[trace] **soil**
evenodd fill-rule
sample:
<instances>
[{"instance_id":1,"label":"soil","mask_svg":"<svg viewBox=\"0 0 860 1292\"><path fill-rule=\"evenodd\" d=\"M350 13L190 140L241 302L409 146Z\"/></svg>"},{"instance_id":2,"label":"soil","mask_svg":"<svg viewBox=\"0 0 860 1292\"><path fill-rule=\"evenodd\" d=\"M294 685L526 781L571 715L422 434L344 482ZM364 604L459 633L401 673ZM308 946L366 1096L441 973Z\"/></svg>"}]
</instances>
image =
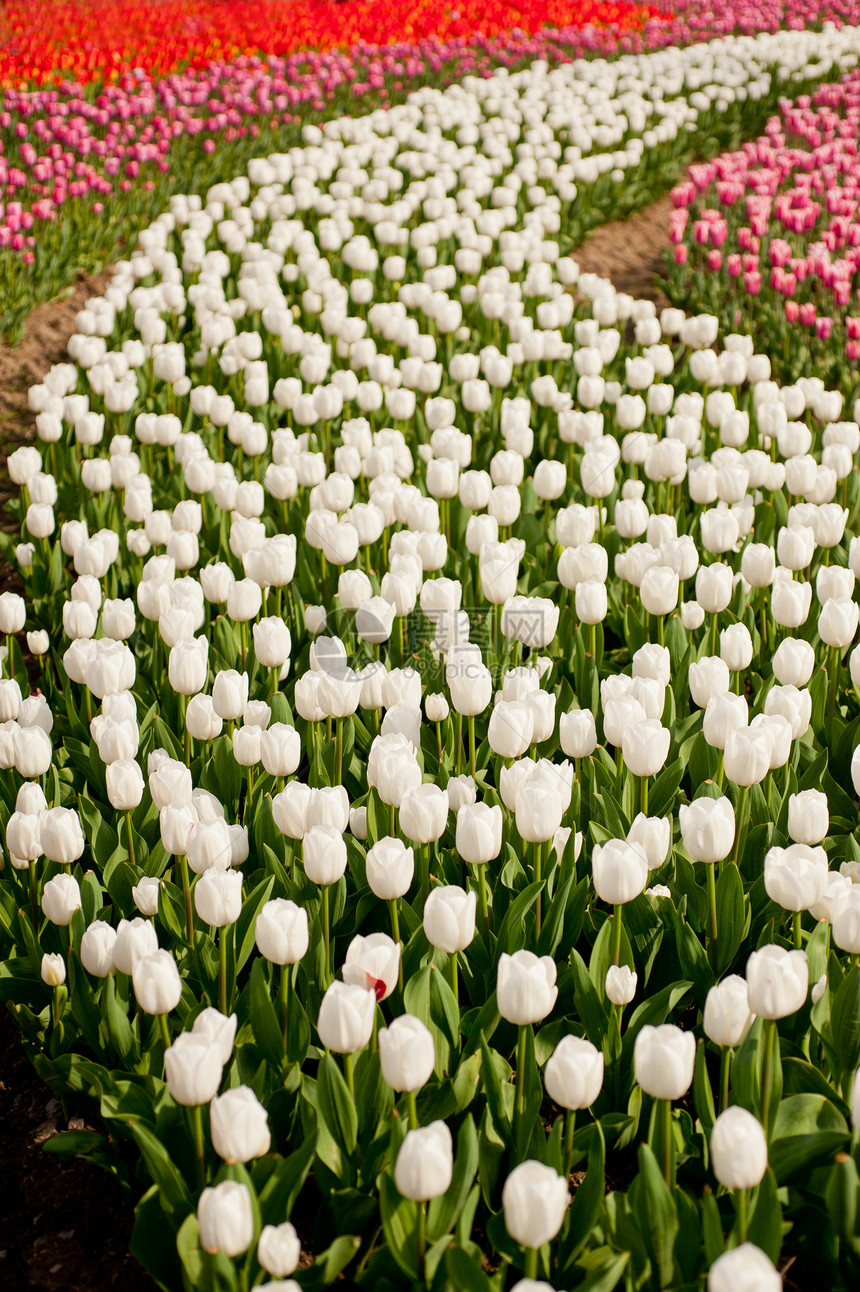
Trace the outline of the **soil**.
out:
<instances>
[{"instance_id":1,"label":"soil","mask_svg":"<svg viewBox=\"0 0 860 1292\"><path fill-rule=\"evenodd\" d=\"M672 208L671 197L667 195L625 220L606 223L589 234L579 249L572 253L582 271L597 274L610 280L618 291L627 293L637 298L653 300L660 310L670 304L660 286L663 268L663 251L671 246L669 235L669 213Z\"/></svg>"},{"instance_id":2,"label":"soil","mask_svg":"<svg viewBox=\"0 0 860 1292\"><path fill-rule=\"evenodd\" d=\"M29 386L40 381L52 364L68 361L66 346L75 329L75 316L91 296L102 294L109 281L109 271L95 277L83 276L58 299L35 309L28 318L25 335L20 343L12 348L0 343L0 502L8 496L11 486L5 471L5 460L11 450L35 437L35 416L28 408L27 394Z\"/></svg>"},{"instance_id":3,"label":"soil","mask_svg":"<svg viewBox=\"0 0 860 1292\"><path fill-rule=\"evenodd\" d=\"M134 1221L132 1201L113 1175L83 1160L61 1160L43 1151L44 1143L63 1130L103 1129L73 1115L67 1121L61 1104L35 1072L22 1047L17 1029L5 1009L0 1013L0 1281L5 1292L39 1289L50 1292L156 1292L156 1286L127 1251Z\"/></svg>"}]
</instances>

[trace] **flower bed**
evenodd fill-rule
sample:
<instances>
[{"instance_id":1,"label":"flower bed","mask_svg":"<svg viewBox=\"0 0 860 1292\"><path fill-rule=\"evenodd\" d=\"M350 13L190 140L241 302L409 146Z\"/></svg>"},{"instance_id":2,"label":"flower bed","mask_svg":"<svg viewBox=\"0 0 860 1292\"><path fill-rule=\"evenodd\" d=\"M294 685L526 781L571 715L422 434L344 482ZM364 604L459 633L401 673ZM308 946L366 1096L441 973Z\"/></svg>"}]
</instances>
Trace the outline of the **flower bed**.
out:
<instances>
[{"instance_id":1,"label":"flower bed","mask_svg":"<svg viewBox=\"0 0 860 1292\"><path fill-rule=\"evenodd\" d=\"M9 860L0 882L0 986L46 1080L64 1096L95 1101L105 1122L136 1144L146 1176L132 1249L163 1287L323 1287L343 1271L360 1287L502 1288L639 1286L779 1287L778 1265L792 1258L834 1287L851 1279L855 1247L860 892L854 831L860 782L856 575L860 432L842 393L813 378L782 389L749 339L618 294L560 253L561 210L577 186L627 185L740 88L753 95L779 64L790 89L827 58L853 57L853 34L829 32L672 54L677 99L644 94L670 75L666 60L532 69L417 94L391 111L304 127L302 147L253 159L245 176L173 199L79 319L69 356L29 392L39 440L9 457L20 537L8 542L27 593L0 595L0 627L8 643L0 692L0 810ZM301 1193L318 1219L304 1268L289 1217ZM110 1137L48 1141L115 1164ZM680 93L705 59L715 94ZM42 686L31 692L21 653L25 634ZM663 109L628 134L644 100ZM612 171L579 144L581 135L600 143Z\"/></svg>"},{"instance_id":2,"label":"flower bed","mask_svg":"<svg viewBox=\"0 0 860 1292\"><path fill-rule=\"evenodd\" d=\"M856 220L857 154L856 126L860 104L860 78L852 71L837 84L819 87L814 94L783 100L760 139L707 165L690 168L689 179L673 191L672 237L677 246L670 288L675 296L702 304L719 302L723 316L772 346L778 369L785 379L816 373L852 387L856 362L860 354L860 321L856 281L860 227Z\"/></svg>"}]
</instances>

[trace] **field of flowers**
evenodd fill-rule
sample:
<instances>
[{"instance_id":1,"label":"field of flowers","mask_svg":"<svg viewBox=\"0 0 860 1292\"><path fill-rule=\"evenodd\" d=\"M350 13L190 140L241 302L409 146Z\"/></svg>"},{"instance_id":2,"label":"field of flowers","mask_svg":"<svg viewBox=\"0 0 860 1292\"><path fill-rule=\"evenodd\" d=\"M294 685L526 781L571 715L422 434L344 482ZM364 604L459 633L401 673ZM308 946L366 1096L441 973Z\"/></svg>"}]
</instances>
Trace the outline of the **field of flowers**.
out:
<instances>
[{"instance_id":1,"label":"field of flowers","mask_svg":"<svg viewBox=\"0 0 860 1292\"><path fill-rule=\"evenodd\" d=\"M860 32L852 6L721 7L502 6L480 26L441 5L327 7L131 5L57 6L53 49L32 39L32 6L6 7L4 158L7 288L50 295L103 215L129 239L104 292L79 311L67 355L28 390L36 437L9 453L11 531L0 542L25 591L0 590L0 990L39 1074L61 1099L99 1115L99 1126L53 1135L45 1147L127 1177L128 1144L138 1153L133 1253L165 1292L295 1292L332 1285L441 1292L673 1292L856 1288L860 1267L860 643L858 306L853 305ZM593 224L664 193L694 163L674 194L672 294L696 307L659 309L581 271L569 252ZM146 166L162 175L145 204Z\"/></svg>"}]
</instances>

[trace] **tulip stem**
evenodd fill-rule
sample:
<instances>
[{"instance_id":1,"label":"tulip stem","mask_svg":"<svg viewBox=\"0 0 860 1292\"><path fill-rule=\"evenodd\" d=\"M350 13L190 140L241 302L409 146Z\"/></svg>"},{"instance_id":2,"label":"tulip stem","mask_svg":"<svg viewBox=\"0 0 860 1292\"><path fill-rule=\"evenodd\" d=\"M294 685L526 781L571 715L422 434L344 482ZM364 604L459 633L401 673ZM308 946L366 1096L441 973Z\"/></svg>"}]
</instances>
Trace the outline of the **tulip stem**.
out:
<instances>
[{"instance_id":1,"label":"tulip stem","mask_svg":"<svg viewBox=\"0 0 860 1292\"><path fill-rule=\"evenodd\" d=\"M534 880L537 884L542 882L542 841L536 841L534 845ZM536 936L540 936L542 920L542 893L539 889L537 896L535 905L536 927Z\"/></svg>"},{"instance_id":2,"label":"tulip stem","mask_svg":"<svg viewBox=\"0 0 860 1292\"><path fill-rule=\"evenodd\" d=\"M171 1038L166 1014L161 1014L157 1015L163 1043L165 1051L171 1046Z\"/></svg>"},{"instance_id":3,"label":"tulip stem","mask_svg":"<svg viewBox=\"0 0 860 1292\"><path fill-rule=\"evenodd\" d=\"M280 989L281 997L282 1036L285 1052L287 1047L289 1014L290 977L291 965L284 963L281 967Z\"/></svg>"},{"instance_id":4,"label":"tulip stem","mask_svg":"<svg viewBox=\"0 0 860 1292\"><path fill-rule=\"evenodd\" d=\"M187 858L185 854L180 854L178 858L180 869L184 894L186 917L186 931L189 944L193 950L194 938L194 929L193 908Z\"/></svg>"},{"instance_id":5,"label":"tulip stem","mask_svg":"<svg viewBox=\"0 0 860 1292\"><path fill-rule=\"evenodd\" d=\"M736 825L736 841L735 864L740 868L746 831L746 823L745 810L748 787L740 785L737 804L735 809Z\"/></svg>"},{"instance_id":6,"label":"tulip stem","mask_svg":"<svg viewBox=\"0 0 860 1292\"><path fill-rule=\"evenodd\" d=\"M731 1047L724 1045L721 1049L720 1084L720 1111L723 1112L729 1107L729 1093L732 1053Z\"/></svg>"},{"instance_id":7,"label":"tulip stem","mask_svg":"<svg viewBox=\"0 0 860 1292\"><path fill-rule=\"evenodd\" d=\"M201 1193L206 1184L206 1176L203 1119L202 1114L202 1106L194 1103L191 1107L191 1119L195 1148L198 1182Z\"/></svg>"},{"instance_id":8,"label":"tulip stem","mask_svg":"<svg viewBox=\"0 0 860 1292\"><path fill-rule=\"evenodd\" d=\"M709 655L713 657L717 654L718 638L718 613L711 613L709 647Z\"/></svg>"},{"instance_id":9,"label":"tulip stem","mask_svg":"<svg viewBox=\"0 0 860 1292\"><path fill-rule=\"evenodd\" d=\"M247 772L247 790L245 804L245 819L249 826L252 819L252 801L254 785L254 774L253 767L248 767Z\"/></svg>"},{"instance_id":10,"label":"tulip stem","mask_svg":"<svg viewBox=\"0 0 860 1292\"><path fill-rule=\"evenodd\" d=\"M127 811L125 815L127 829L127 833L129 860L132 867L136 867L136 860L132 825L131 812Z\"/></svg>"},{"instance_id":11,"label":"tulip stem","mask_svg":"<svg viewBox=\"0 0 860 1292\"><path fill-rule=\"evenodd\" d=\"M746 1242L748 1223L747 1198L747 1189L739 1188L734 1191L734 1198L737 1215L737 1219L740 1243Z\"/></svg>"},{"instance_id":12,"label":"tulip stem","mask_svg":"<svg viewBox=\"0 0 860 1292\"><path fill-rule=\"evenodd\" d=\"M622 749L620 742L615 749L616 779L615 783L616 797L619 804L622 800L624 763Z\"/></svg>"},{"instance_id":13,"label":"tulip stem","mask_svg":"<svg viewBox=\"0 0 860 1292\"><path fill-rule=\"evenodd\" d=\"M38 883L35 862L30 862L28 869L29 891L31 914L31 921L34 933L38 939L39 927L40 923L39 916Z\"/></svg>"},{"instance_id":14,"label":"tulip stem","mask_svg":"<svg viewBox=\"0 0 860 1292\"><path fill-rule=\"evenodd\" d=\"M418 1201L417 1253L419 1277L422 1283L426 1285L425 1255L426 1239L426 1214L427 1204L423 1201Z\"/></svg>"},{"instance_id":15,"label":"tulip stem","mask_svg":"<svg viewBox=\"0 0 860 1292\"><path fill-rule=\"evenodd\" d=\"M524 1271L527 1279L536 1280L538 1272L538 1249L534 1248L526 1248Z\"/></svg>"},{"instance_id":16,"label":"tulip stem","mask_svg":"<svg viewBox=\"0 0 860 1292\"><path fill-rule=\"evenodd\" d=\"M519 1130L524 1115L525 1093L526 1045L527 1040L526 1025L521 1024L518 1029L515 1107L513 1140L516 1151Z\"/></svg>"},{"instance_id":17,"label":"tulip stem","mask_svg":"<svg viewBox=\"0 0 860 1292\"><path fill-rule=\"evenodd\" d=\"M575 1130L576 1118L576 1110L570 1109L566 1111L565 1132L565 1175L569 1179L571 1172Z\"/></svg>"},{"instance_id":18,"label":"tulip stem","mask_svg":"<svg viewBox=\"0 0 860 1292\"><path fill-rule=\"evenodd\" d=\"M342 781L343 741L343 720L337 717L335 725L336 736L335 745L335 777L334 782L335 786L339 786Z\"/></svg>"},{"instance_id":19,"label":"tulip stem","mask_svg":"<svg viewBox=\"0 0 860 1292\"><path fill-rule=\"evenodd\" d=\"M718 936L717 901L716 894L715 864L706 864L707 880L708 902L709 936L712 943L716 943Z\"/></svg>"},{"instance_id":20,"label":"tulip stem","mask_svg":"<svg viewBox=\"0 0 860 1292\"><path fill-rule=\"evenodd\" d=\"M668 1187L671 1191L674 1186L674 1155L673 1132L672 1104L670 1099L662 1099L657 1102L660 1110L659 1114L663 1123L662 1147L663 1151L663 1176Z\"/></svg>"},{"instance_id":21,"label":"tulip stem","mask_svg":"<svg viewBox=\"0 0 860 1292\"><path fill-rule=\"evenodd\" d=\"M331 966L331 955L329 917L329 889L327 884L322 886L322 916L325 959L325 977L326 987L330 984L332 979Z\"/></svg>"},{"instance_id":22,"label":"tulip stem","mask_svg":"<svg viewBox=\"0 0 860 1292\"><path fill-rule=\"evenodd\" d=\"M422 910L429 894L430 876L430 860L429 843L418 843L419 861L419 897Z\"/></svg>"},{"instance_id":23,"label":"tulip stem","mask_svg":"<svg viewBox=\"0 0 860 1292\"><path fill-rule=\"evenodd\" d=\"M648 799L649 791L647 775L639 777L639 803L640 811L646 818L648 814Z\"/></svg>"},{"instance_id":24,"label":"tulip stem","mask_svg":"<svg viewBox=\"0 0 860 1292\"><path fill-rule=\"evenodd\" d=\"M477 867L479 879L479 894L482 932L485 943L489 946L489 923L486 880L484 865L480 863Z\"/></svg>"},{"instance_id":25,"label":"tulip stem","mask_svg":"<svg viewBox=\"0 0 860 1292\"><path fill-rule=\"evenodd\" d=\"M773 1057L774 1047L778 1042L775 1020L764 1019L762 1024L763 1052L761 1098L762 1123L766 1136L770 1139L769 1132L770 1108L773 1090Z\"/></svg>"},{"instance_id":26,"label":"tulip stem","mask_svg":"<svg viewBox=\"0 0 860 1292\"><path fill-rule=\"evenodd\" d=\"M470 762L470 771L473 781L476 777L476 747L475 724L475 719L474 715L468 715L469 744Z\"/></svg>"},{"instance_id":27,"label":"tulip stem","mask_svg":"<svg viewBox=\"0 0 860 1292\"><path fill-rule=\"evenodd\" d=\"M596 624L588 624L588 649L587 653L592 660L596 661Z\"/></svg>"},{"instance_id":28,"label":"tulip stem","mask_svg":"<svg viewBox=\"0 0 860 1292\"><path fill-rule=\"evenodd\" d=\"M458 967L458 952L455 951L449 954L448 961L448 965L450 980L450 986L455 999L459 1004Z\"/></svg>"},{"instance_id":29,"label":"tulip stem","mask_svg":"<svg viewBox=\"0 0 860 1292\"><path fill-rule=\"evenodd\" d=\"M407 1102L409 1111L410 1123L412 1129L418 1129L420 1124L418 1117L416 1097L414 1091L407 1091Z\"/></svg>"},{"instance_id":30,"label":"tulip stem","mask_svg":"<svg viewBox=\"0 0 860 1292\"><path fill-rule=\"evenodd\" d=\"M827 728L826 735L832 738L832 730L835 713L839 661L840 655L838 647L832 647L828 653L828 690L827 713Z\"/></svg>"},{"instance_id":31,"label":"tulip stem","mask_svg":"<svg viewBox=\"0 0 860 1292\"><path fill-rule=\"evenodd\" d=\"M793 914L793 931L795 948L802 949L802 928L801 923L802 913L798 911Z\"/></svg>"},{"instance_id":32,"label":"tulip stem","mask_svg":"<svg viewBox=\"0 0 860 1292\"><path fill-rule=\"evenodd\" d=\"M616 967L619 963L620 958L622 925L622 914L623 908L621 904L614 905L613 922L611 932L610 963Z\"/></svg>"},{"instance_id":33,"label":"tulip stem","mask_svg":"<svg viewBox=\"0 0 860 1292\"><path fill-rule=\"evenodd\" d=\"M354 1069L355 1057L353 1052L346 1052L344 1055L344 1065L346 1080L350 1096L354 1103L355 1099L355 1080Z\"/></svg>"},{"instance_id":34,"label":"tulip stem","mask_svg":"<svg viewBox=\"0 0 860 1292\"><path fill-rule=\"evenodd\" d=\"M222 925L219 931L219 1009L223 1015L227 1016L227 930L230 926Z\"/></svg>"}]
</instances>

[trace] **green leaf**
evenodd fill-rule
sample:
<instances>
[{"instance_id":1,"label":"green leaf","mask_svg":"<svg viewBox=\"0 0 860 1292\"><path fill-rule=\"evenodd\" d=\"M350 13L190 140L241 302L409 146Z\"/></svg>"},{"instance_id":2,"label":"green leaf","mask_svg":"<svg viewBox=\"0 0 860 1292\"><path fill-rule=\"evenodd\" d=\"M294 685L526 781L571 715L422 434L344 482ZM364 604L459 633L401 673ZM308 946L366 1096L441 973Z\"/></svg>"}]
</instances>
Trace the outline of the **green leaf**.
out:
<instances>
[{"instance_id":1,"label":"green leaf","mask_svg":"<svg viewBox=\"0 0 860 1292\"><path fill-rule=\"evenodd\" d=\"M279 1158L264 1187L259 1190L259 1203L264 1224L278 1224L290 1216L292 1209L312 1165L316 1148L316 1134L306 1134L296 1150L287 1157Z\"/></svg>"},{"instance_id":2,"label":"green leaf","mask_svg":"<svg viewBox=\"0 0 860 1292\"><path fill-rule=\"evenodd\" d=\"M469 1196L478 1167L478 1140L473 1119L470 1114L464 1119L458 1134L452 1181L445 1194L430 1203L428 1215L427 1231L430 1241L435 1241L453 1228Z\"/></svg>"},{"instance_id":3,"label":"green leaf","mask_svg":"<svg viewBox=\"0 0 860 1292\"><path fill-rule=\"evenodd\" d=\"M600 1124L595 1122L595 1130L589 1151L586 1174L575 1193L569 1214L569 1222L560 1253L561 1271L568 1273L589 1237L593 1233L605 1190L605 1143Z\"/></svg>"},{"instance_id":4,"label":"green leaf","mask_svg":"<svg viewBox=\"0 0 860 1292\"><path fill-rule=\"evenodd\" d=\"M601 1049L608 1023L607 1011L595 987L583 960L579 953L575 949L571 956L571 966L574 976L574 996L577 1013L582 1021L587 1039Z\"/></svg>"},{"instance_id":5,"label":"green leaf","mask_svg":"<svg viewBox=\"0 0 860 1292\"><path fill-rule=\"evenodd\" d=\"M274 876L271 875L260 882L243 902L242 910L235 927L235 967L237 975L249 959L255 944L255 926L258 913L270 896L274 883Z\"/></svg>"},{"instance_id":6,"label":"green leaf","mask_svg":"<svg viewBox=\"0 0 860 1292\"><path fill-rule=\"evenodd\" d=\"M250 1017L255 1039L264 1057L277 1066L283 1062L284 1056L283 1036L271 998L266 980L264 962L262 958L256 958L253 963L250 980Z\"/></svg>"},{"instance_id":7,"label":"green leaf","mask_svg":"<svg viewBox=\"0 0 860 1292\"><path fill-rule=\"evenodd\" d=\"M719 977L732 962L740 947L745 935L745 920L743 883L737 865L725 865L716 883L718 934L717 938L715 971Z\"/></svg>"},{"instance_id":8,"label":"green leaf","mask_svg":"<svg viewBox=\"0 0 860 1292\"><path fill-rule=\"evenodd\" d=\"M162 1205L168 1210L174 1212L181 1217L192 1211L191 1197L182 1174L171 1158L166 1147L157 1136L140 1122L130 1121L129 1126L150 1176L158 1187L162 1198Z\"/></svg>"},{"instance_id":9,"label":"green leaf","mask_svg":"<svg viewBox=\"0 0 860 1292\"><path fill-rule=\"evenodd\" d=\"M671 1286L674 1266L674 1247L679 1227L678 1215L673 1197L663 1177L654 1154L647 1144L639 1146L638 1156L640 1172L630 1189L630 1203L659 1280L660 1288Z\"/></svg>"},{"instance_id":10,"label":"green leaf","mask_svg":"<svg viewBox=\"0 0 860 1292\"><path fill-rule=\"evenodd\" d=\"M411 1280L417 1276L417 1204L402 1197L390 1176L381 1174L377 1180L381 1216L386 1242L396 1263Z\"/></svg>"},{"instance_id":11,"label":"green leaf","mask_svg":"<svg viewBox=\"0 0 860 1292\"><path fill-rule=\"evenodd\" d=\"M445 1253L445 1269L451 1286L464 1292L492 1292L492 1286L478 1259L473 1259L460 1247L451 1246Z\"/></svg>"},{"instance_id":12,"label":"green leaf","mask_svg":"<svg viewBox=\"0 0 860 1292\"><path fill-rule=\"evenodd\" d=\"M775 1172L769 1168L757 1190L757 1195L748 1230L747 1238L769 1256L774 1265L778 1264L782 1243L782 1210L779 1198Z\"/></svg>"},{"instance_id":13,"label":"green leaf","mask_svg":"<svg viewBox=\"0 0 860 1292\"><path fill-rule=\"evenodd\" d=\"M488 1108L498 1132L506 1139L510 1136L510 1123L499 1074L494 1057L498 1053L494 1050L490 1050L482 1035L480 1041L482 1057L482 1073Z\"/></svg>"},{"instance_id":14,"label":"green leaf","mask_svg":"<svg viewBox=\"0 0 860 1292\"><path fill-rule=\"evenodd\" d=\"M351 1156L357 1147L358 1121L355 1103L334 1057L327 1052L320 1061L317 1079L320 1113L329 1132L347 1156Z\"/></svg>"},{"instance_id":15,"label":"green leaf","mask_svg":"<svg viewBox=\"0 0 860 1292\"><path fill-rule=\"evenodd\" d=\"M781 1183L801 1171L808 1173L846 1145L850 1138L849 1128L845 1120L832 1103L820 1095L807 1093L785 1097L781 1102L777 1113L769 1161L777 1180Z\"/></svg>"},{"instance_id":16,"label":"green leaf","mask_svg":"<svg viewBox=\"0 0 860 1292\"><path fill-rule=\"evenodd\" d=\"M837 992L831 1007L830 1026L833 1043L839 1054L845 1069L852 1071L856 1069L860 1060L860 967L855 965L847 974Z\"/></svg>"}]
</instances>

